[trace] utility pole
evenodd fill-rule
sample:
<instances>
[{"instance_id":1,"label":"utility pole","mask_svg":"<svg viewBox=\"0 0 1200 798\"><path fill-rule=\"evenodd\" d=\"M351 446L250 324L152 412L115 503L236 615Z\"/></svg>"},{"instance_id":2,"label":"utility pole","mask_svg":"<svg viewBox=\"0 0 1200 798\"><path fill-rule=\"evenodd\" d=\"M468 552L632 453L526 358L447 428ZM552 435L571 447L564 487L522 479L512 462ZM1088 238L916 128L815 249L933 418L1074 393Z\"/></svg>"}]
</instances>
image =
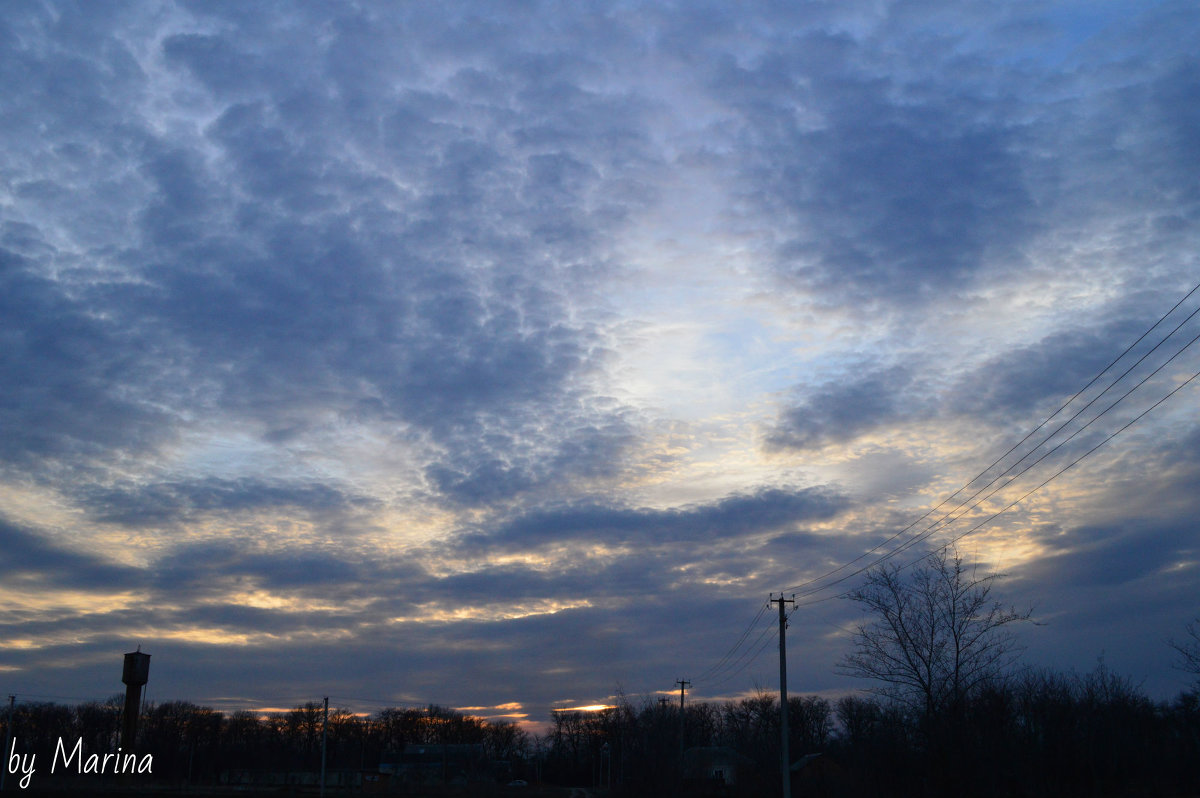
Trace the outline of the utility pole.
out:
<instances>
[{"instance_id":1,"label":"utility pole","mask_svg":"<svg viewBox=\"0 0 1200 798\"><path fill-rule=\"evenodd\" d=\"M320 796L324 797L326 784L326 761L328 712L329 698L325 695L324 702L322 732L321 771Z\"/></svg>"},{"instance_id":2,"label":"utility pole","mask_svg":"<svg viewBox=\"0 0 1200 798\"><path fill-rule=\"evenodd\" d=\"M10 747L13 736L13 713L16 695L11 693L9 696L9 705L7 723L7 731L3 754L4 759L3 768L0 768L0 791L4 790L4 785L5 777L8 771L8 759L11 750Z\"/></svg>"},{"instance_id":3,"label":"utility pole","mask_svg":"<svg viewBox=\"0 0 1200 798\"><path fill-rule=\"evenodd\" d=\"M691 686L691 682L684 680L677 680L676 683L680 688L680 711L683 712L684 708L685 689Z\"/></svg>"},{"instance_id":4,"label":"utility pole","mask_svg":"<svg viewBox=\"0 0 1200 798\"><path fill-rule=\"evenodd\" d=\"M685 692L686 688L691 686L691 681L680 679L675 682L680 688L680 753L679 757L680 779L680 785L682 785L684 770L685 727L684 700Z\"/></svg>"},{"instance_id":5,"label":"utility pole","mask_svg":"<svg viewBox=\"0 0 1200 798\"><path fill-rule=\"evenodd\" d=\"M783 798L791 798L790 785L790 769L788 715L788 701L786 675L786 648L785 639L786 621L785 604L794 604L795 594L788 600L782 592L777 599L770 595L770 604L779 603L779 640L780 674L781 722L781 757Z\"/></svg>"}]
</instances>

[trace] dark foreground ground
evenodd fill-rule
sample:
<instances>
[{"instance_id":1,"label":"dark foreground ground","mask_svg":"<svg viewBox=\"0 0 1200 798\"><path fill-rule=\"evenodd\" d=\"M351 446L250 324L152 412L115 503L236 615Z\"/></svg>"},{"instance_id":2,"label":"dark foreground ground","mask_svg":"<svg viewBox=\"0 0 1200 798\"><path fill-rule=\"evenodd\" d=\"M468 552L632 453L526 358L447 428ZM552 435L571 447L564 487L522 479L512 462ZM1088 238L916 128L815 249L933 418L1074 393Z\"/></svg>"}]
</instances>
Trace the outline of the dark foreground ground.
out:
<instances>
[{"instance_id":1,"label":"dark foreground ground","mask_svg":"<svg viewBox=\"0 0 1200 798\"><path fill-rule=\"evenodd\" d=\"M251 789L231 788L184 788L83 784L70 786L56 785L34 785L22 790L15 783L5 784L4 795L36 796L40 798L69 798L82 795L97 798L235 798L317 798L320 794L318 790L303 788ZM426 792L349 791L327 790L326 798L338 798L342 796L401 796L411 798L607 798L607 790L546 786L532 786L520 788L487 785L482 787L451 789Z\"/></svg>"}]
</instances>

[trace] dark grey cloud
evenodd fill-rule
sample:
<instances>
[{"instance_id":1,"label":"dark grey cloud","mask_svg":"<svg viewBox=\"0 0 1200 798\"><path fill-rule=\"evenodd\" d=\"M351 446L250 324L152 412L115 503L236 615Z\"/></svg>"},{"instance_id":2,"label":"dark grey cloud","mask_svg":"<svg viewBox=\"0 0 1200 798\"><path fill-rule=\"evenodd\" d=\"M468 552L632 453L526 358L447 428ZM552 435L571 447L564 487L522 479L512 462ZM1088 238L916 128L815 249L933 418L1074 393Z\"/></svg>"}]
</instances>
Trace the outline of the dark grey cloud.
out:
<instances>
[{"instance_id":1,"label":"dark grey cloud","mask_svg":"<svg viewBox=\"0 0 1200 798\"><path fill-rule=\"evenodd\" d=\"M1164 524L1130 519L1118 526L1075 528L1066 540L1050 540L1048 553L1022 576L1035 583L1051 578L1085 589L1100 587L1119 589L1146 579L1163 577L1178 563L1195 561L1200 552L1191 524Z\"/></svg>"},{"instance_id":2,"label":"dark grey cloud","mask_svg":"<svg viewBox=\"0 0 1200 798\"><path fill-rule=\"evenodd\" d=\"M1197 24L1186 4L1168 3L1126 14L1119 24L1106 17L1086 37L1051 4L1001 9L973 4L950 8L905 4L879 7L806 8L795 17L775 8L716 9L707 25L691 16L671 14L670 26L682 36L660 40L663 50L701 78L728 110L713 121L695 148L720 163L741 201L736 210L748 224L767 228L775 253L773 268L785 289L798 289L814 303L854 310L873 322L911 324L914 314L972 295L973 287L1000 283L1026 273L1030 259L1057 227L1085 231L1091 224L1112 225L1139 242L1127 252L1136 261L1158 260L1161 239L1141 236L1126 220L1144 218L1194 229L1194 103L1186 102L1196 91L1194 67L1180 42ZM729 151L712 145L713 138L729 135L737 142ZM1136 269L1120 269L1121 275L1136 281Z\"/></svg>"},{"instance_id":3,"label":"dark grey cloud","mask_svg":"<svg viewBox=\"0 0 1200 798\"><path fill-rule=\"evenodd\" d=\"M951 295L974 278L990 257L1015 255L1019 246L1038 229L1037 209L1022 176L1023 135L1018 125L993 118L984 98L971 96L969 84L956 84L952 93L937 92L932 85L911 85L912 75L900 66L891 74L871 64L873 42L819 33L787 38L749 67L724 59L711 76L714 91L739 109L745 159L739 168L747 200L790 232L778 249L776 267L781 278L832 302L863 303L868 311L882 305L925 304ZM949 42L932 42L934 49L950 48Z\"/></svg>"},{"instance_id":4,"label":"dark grey cloud","mask_svg":"<svg viewBox=\"0 0 1200 798\"><path fill-rule=\"evenodd\" d=\"M849 506L846 498L824 488L765 488L751 494L732 495L712 503L689 506L677 509L627 508L601 502L574 503L559 507L547 506L505 522L493 530L465 535L458 542L458 547L521 548L576 541L621 545L634 544L650 546L689 542L712 542L719 539L732 541L745 536L789 529L802 522L832 518Z\"/></svg>"},{"instance_id":5,"label":"dark grey cloud","mask_svg":"<svg viewBox=\"0 0 1200 798\"><path fill-rule=\"evenodd\" d=\"M963 376L951 393L950 403L964 414L995 414L1005 417L1026 417L1048 399L1065 400L1083 388L1099 373L1120 355L1125 345L1133 343L1149 324L1139 329L1131 322L1118 322L1097 330L1074 330L1053 333L1035 344L1010 350L990 360L971 373ZM1142 346L1099 382L1100 390L1118 376L1154 343ZM1098 410L1110 403L1124 391L1117 391ZM1086 399L1098 392L1092 389Z\"/></svg>"},{"instance_id":6,"label":"dark grey cloud","mask_svg":"<svg viewBox=\"0 0 1200 798\"><path fill-rule=\"evenodd\" d=\"M197 480L146 484L82 485L72 493L79 506L86 509L96 521L136 527L163 524L175 524L212 515L228 514L268 509L277 510L293 509L322 516L376 504L376 500L347 493L332 484L322 483L301 484L242 478L232 479L207 477Z\"/></svg>"},{"instance_id":7,"label":"dark grey cloud","mask_svg":"<svg viewBox=\"0 0 1200 798\"><path fill-rule=\"evenodd\" d=\"M652 509L662 470L702 451L635 462L660 420L630 397L613 326L652 326L659 319L629 317L611 293L645 269L665 292L743 278L717 316L764 286L844 339L803 341L816 379L801 377L767 436L775 460L752 467L808 468L799 455L909 422L946 418L946 435L1010 426L1077 388L1185 282L1197 227L1197 13L1184 1L1120 11L1076 29L1055 4L653 4L582 10L549 4L364 7L135 2L10 8L0 19L0 273L0 474L8 491L39 490L85 523L158 534L141 569L111 563L87 551L93 530L0 526L6 586L134 592L134 609L5 614L0 634L50 640L41 650L4 652L32 683L65 668L82 689L113 692L116 668L91 664L132 645L127 629L158 629L156 689L173 698L268 694L246 674L270 673L284 700L385 693L484 704L508 690L533 703L669 685L683 661L724 651L764 593L848 561L904 524L874 495L853 500L831 488L764 488L731 464L706 501ZM1186 566L1153 583L1175 561L1195 560L1180 518L1194 516L1194 440L1181 410L1159 450L1128 455L1160 513L1134 519L1118 475L1101 470L1095 520L1055 519L1063 538L1015 584L1099 635L1104 605L1118 631L1142 620L1103 599L1111 584L1159 620L1195 581ZM1029 333L947 360L936 344L948 302L959 320L1000 307L1030 308ZM811 611L809 686L828 683L843 609ZM694 234L738 262L722 277L678 257ZM684 185L702 215L650 236ZM769 317L760 329L798 343L804 318ZM276 608L240 606L229 595L258 590L279 600ZM480 609L475 621L430 621L430 611ZM363 481L341 474L359 468L354 440L369 440ZM494 555L558 556L553 570ZM404 518L422 527L444 537L413 544ZM1050 324L1039 302L1062 304L1062 324ZM751 406L781 386L747 386ZM814 481L778 470L762 482ZM1080 284L1068 303L1051 292Z\"/></svg>"},{"instance_id":8,"label":"dark grey cloud","mask_svg":"<svg viewBox=\"0 0 1200 798\"><path fill-rule=\"evenodd\" d=\"M1020 183L1018 163L1003 132L960 130L954 119L942 117L939 109L898 110L881 97L857 98L862 115L836 121L831 129L799 138L806 151L824 156L814 176L791 175L790 185L772 193L806 216L819 235L792 241L781 254L783 273L804 283L815 283L823 293L848 289L850 299L908 298L929 301L964 284L983 266L990 247L1011 247L1033 231L1034 207ZM799 185L807 185L804 195L794 196Z\"/></svg>"},{"instance_id":9,"label":"dark grey cloud","mask_svg":"<svg viewBox=\"0 0 1200 798\"><path fill-rule=\"evenodd\" d=\"M830 382L814 390L802 391L803 398L782 411L778 420L767 434L766 443L771 448L804 449L828 443L844 442L879 427L921 413L923 399L912 392L913 377L907 368L893 367L847 374L842 381Z\"/></svg>"},{"instance_id":10,"label":"dark grey cloud","mask_svg":"<svg viewBox=\"0 0 1200 798\"><path fill-rule=\"evenodd\" d=\"M147 568L149 584L166 600L184 602L194 607L196 602L207 604L233 590L261 590L287 597L319 598L325 601L358 601L391 595L408 607L423 600L436 578L429 575L420 560L412 557L402 558L381 554L365 557L343 544L302 544L274 539L272 535L251 529L232 532L220 538L174 546L155 559Z\"/></svg>"},{"instance_id":11,"label":"dark grey cloud","mask_svg":"<svg viewBox=\"0 0 1200 798\"><path fill-rule=\"evenodd\" d=\"M1167 644L1195 615L1194 588L1195 570L1200 548L1196 545L1194 525L1186 522L1128 517L1114 524L1067 529L1047 542L1047 553L1003 583L1005 597L1031 604L1044 627L1040 634L1028 634L1030 662L1054 662L1086 672L1101 656L1113 671L1130 674L1152 694L1169 695L1180 690L1185 680L1170 671L1172 651ZM1158 500L1178 501L1182 496L1167 493ZM1161 487L1150 483L1147 490L1161 491Z\"/></svg>"},{"instance_id":12,"label":"dark grey cloud","mask_svg":"<svg viewBox=\"0 0 1200 798\"><path fill-rule=\"evenodd\" d=\"M7 125L5 136L23 158L53 164L36 182L43 207L60 214L74 197L91 206L132 166L138 179L117 204L135 224L97 217L95 225L134 234L121 251L94 253L114 265L100 280L54 277L49 255L17 256L22 283L12 286L14 336L45 324L57 349L96 349L74 357L31 350L11 354L10 381L47 398L11 397L12 426L36 431L9 447L10 457L41 458L58 448L76 454L89 443L97 456L142 438L151 450L184 423L160 407L259 421L269 442L302 436L330 409L363 423L418 426L443 452L428 468L429 487L457 503L490 501L617 460L629 435L618 418L581 404L576 381L602 364L603 348L588 319L570 320L569 303L596 285L608 267L595 246L651 197L649 185L630 176L658 159L648 150L644 104L625 92L607 93L581 85L600 67L570 50L490 51L477 41L421 35L445 21L405 12L392 19L367 19L352 9L300 10L293 29L273 13L247 11L220 32L171 34L161 42L161 75L130 68L94 74L63 97L47 85L33 114L55 133L38 138ZM56 26L26 21L49 46L31 47L25 30L7 66L9 78L68 62L80 75L126 51L106 27L122 20L80 17L99 28L92 42L78 42ZM188 135L167 138L137 114L80 107L73 97L144 99L152 79L174 86L181 106L215 117ZM407 43L456 72L455 95L429 85L428 75L401 68ZM364 46L377 58L347 63L377 20L399 38L393 47ZM106 158L70 161L71 146L85 136ZM334 33L327 47L299 31L326 28ZM67 39L80 48L69 62L58 57ZM29 221L20 232L29 240L47 232ZM494 24L517 30L518 20L498 17ZM88 371L103 374L89 392ZM79 426L98 430L79 441ZM226 13L196 6L199 15Z\"/></svg>"},{"instance_id":13,"label":"dark grey cloud","mask_svg":"<svg viewBox=\"0 0 1200 798\"><path fill-rule=\"evenodd\" d=\"M600 700L618 688L613 674L620 669L633 689L651 689L656 681L635 670L640 652L663 651L651 638L630 645L619 629L637 616L635 612L615 613L581 609L499 623L413 624L372 627L370 643L358 638L338 640L334 634L313 634L294 641L276 640L264 647L164 639L142 648L152 655L148 695L166 700L187 699L225 706L242 700L252 707L301 704L313 694L349 697L338 704L372 712L387 704L493 705L506 701L521 700L537 723L548 721L551 703L588 695ZM113 634L81 644L49 646L33 654L20 653L15 659L44 678L53 677L54 663L71 662L77 678L70 692L100 697L119 690L119 651L131 650L136 641ZM249 685L246 673L270 672L271 685ZM453 637L453 656L446 658L448 635ZM576 683L571 691L560 687L564 677ZM537 659L527 661L522 654L537 649ZM611 670L597 667L601 661L616 666Z\"/></svg>"},{"instance_id":14,"label":"dark grey cloud","mask_svg":"<svg viewBox=\"0 0 1200 798\"><path fill-rule=\"evenodd\" d=\"M1176 297L1148 291L1133 291L1115 302L1104 319L1054 330L1032 343L1004 348L972 368L946 372L945 365L923 353L906 356L893 366L866 364L818 387L797 386L764 438L768 448L804 450L831 443L843 443L899 422L938 419L975 425L995 423L1013 429L1033 427L1079 391L1080 395L1046 432L1051 431L1078 412L1082 417L1065 435L1112 405L1168 359L1183 351L1182 365L1192 361L1183 349L1195 334L1194 303L1188 302L1161 319ZM1162 396L1151 384L1116 406L1123 410L1148 406L1147 395ZM1111 418L1095 429L1114 429Z\"/></svg>"},{"instance_id":15,"label":"dark grey cloud","mask_svg":"<svg viewBox=\"0 0 1200 798\"><path fill-rule=\"evenodd\" d=\"M47 541L44 536L0 518L0 571L8 587L31 591L47 590L64 583L81 590L121 589L137 588L145 583L144 576L138 569L97 556L78 552L72 547Z\"/></svg>"},{"instance_id":16,"label":"dark grey cloud","mask_svg":"<svg viewBox=\"0 0 1200 798\"><path fill-rule=\"evenodd\" d=\"M0 247L0 339L0 376L6 387L0 398L0 425L5 429L0 448L6 462L34 468L41 459L66 462L102 451L144 452L171 436L168 412L143 404L123 390L124 384L154 384L159 377L126 350L136 335L98 314L85 298L91 291L88 286L64 286L39 274L30 258ZM19 228L30 249L53 249L25 225Z\"/></svg>"}]
</instances>

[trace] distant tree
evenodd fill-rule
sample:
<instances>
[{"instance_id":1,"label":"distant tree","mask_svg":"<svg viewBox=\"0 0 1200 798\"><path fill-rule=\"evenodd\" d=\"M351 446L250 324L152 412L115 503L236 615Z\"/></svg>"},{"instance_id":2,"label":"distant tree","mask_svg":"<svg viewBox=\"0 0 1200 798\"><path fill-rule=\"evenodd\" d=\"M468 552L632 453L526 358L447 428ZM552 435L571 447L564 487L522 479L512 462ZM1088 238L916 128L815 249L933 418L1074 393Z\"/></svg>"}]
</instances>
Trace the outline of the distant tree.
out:
<instances>
[{"instance_id":1,"label":"distant tree","mask_svg":"<svg viewBox=\"0 0 1200 798\"><path fill-rule=\"evenodd\" d=\"M185 701L169 701L161 704L150 703L145 709L141 726L139 752L153 753L156 768L160 771L188 781L204 771L205 766L220 758L212 754L219 748L224 716L217 711Z\"/></svg>"},{"instance_id":2,"label":"distant tree","mask_svg":"<svg viewBox=\"0 0 1200 798\"><path fill-rule=\"evenodd\" d=\"M869 699L854 695L847 695L838 699L835 705L836 716L841 727L841 736L848 744L861 745L869 738L880 722L884 712L875 699Z\"/></svg>"},{"instance_id":3,"label":"distant tree","mask_svg":"<svg viewBox=\"0 0 1200 798\"><path fill-rule=\"evenodd\" d=\"M1189 638L1182 641L1171 640L1170 645L1177 651L1179 658L1176 667L1196 677L1196 685L1200 688L1200 617L1186 625L1186 633Z\"/></svg>"},{"instance_id":4,"label":"distant tree","mask_svg":"<svg viewBox=\"0 0 1200 798\"><path fill-rule=\"evenodd\" d=\"M833 729L833 711L829 702L820 696L794 696L789 698L789 719L791 752L798 755L823 751L829 742Z\"/></svg>"},{"instance_id":5,"label":"distant tree","mask_svg":"<svg viewBox=\"0 0 1200 798\"><path fill-rule=\"evenodd\" d=\"M995 575L980 577L958 555L943 548L907 572L899 566L886 563L868 571L865 583L847 596L866 610L871 620L858 626L853 639L853 650L839 662L839 672L880 682L874 691L903 703L929 721L948 709L961 707L964 699L986 685L996 682L1011 669L1021 652L1010 626L1030 619L1032 611L1018 611L990 598Z\"/></svg>"},{"instance_id":6,"label":"distant tree","mask_svg":"<svg viewBox=\"0 0 1200 798\"><path fill-rule=\"evenodd\" d=\"M85 750L90 753L114 752L119 739L121 716L124 698L122 694L113 694L104 703L90 702L77 705L75 709L76 725Z\"/></svg>"},{"instance_id":7,"label":"distant tree","mask_svg":"<svg viewBox=\"0 0 1200 798\"><path fill-rule=\"evenodd\" d=\"M490 759L497 761L504 761L526 756L531 749L530 738L528 733L515 724L508 722L493 722L483 725L485 749Z\"/></svg>"}]
</instances>

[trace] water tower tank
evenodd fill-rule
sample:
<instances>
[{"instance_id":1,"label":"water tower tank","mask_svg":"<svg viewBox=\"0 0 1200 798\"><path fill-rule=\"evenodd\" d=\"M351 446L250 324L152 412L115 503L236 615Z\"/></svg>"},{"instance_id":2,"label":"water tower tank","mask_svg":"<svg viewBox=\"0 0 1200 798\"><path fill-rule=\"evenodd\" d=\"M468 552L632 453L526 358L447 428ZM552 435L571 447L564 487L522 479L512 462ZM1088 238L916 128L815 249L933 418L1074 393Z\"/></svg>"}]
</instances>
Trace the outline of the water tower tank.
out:
<instances>
[{"instance_id":1,"label":"water tower tank","mask_svg":"<svg viewBox=\"0 0 1200 798\"><path fill-rule=\"evenodd\" d=\"M122 680L124 684L142 686L147 684L150 655L139 651L125 654Z\"/></svg>"}]
</instances>

